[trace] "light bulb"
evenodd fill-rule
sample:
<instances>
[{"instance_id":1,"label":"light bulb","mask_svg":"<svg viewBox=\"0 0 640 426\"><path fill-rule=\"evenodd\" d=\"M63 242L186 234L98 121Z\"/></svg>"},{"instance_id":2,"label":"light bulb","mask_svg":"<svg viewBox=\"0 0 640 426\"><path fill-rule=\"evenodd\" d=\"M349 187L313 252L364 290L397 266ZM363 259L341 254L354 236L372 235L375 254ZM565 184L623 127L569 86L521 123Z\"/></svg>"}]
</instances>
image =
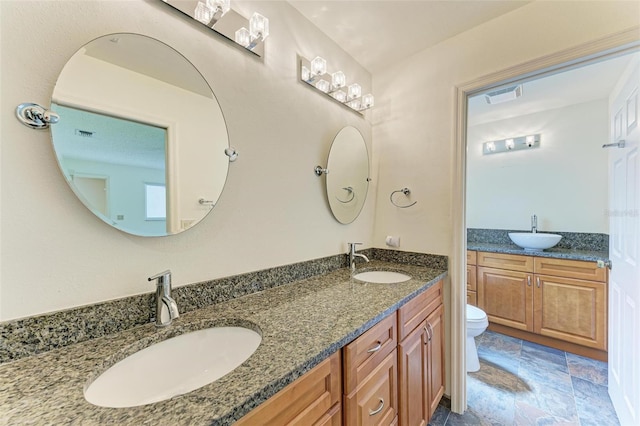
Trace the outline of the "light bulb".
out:
<instances>
[{"instance_id":1,"label":"light bulb","mask_svg":"<svg viewBox=\"0 0 640 426\"><path fill-rule=\"evenodd\" d=\"M362 107L366 109L374 106L374 96L371 94L367 94L362 97Z\"/></svg>"},{"instance_id":2,"label":"light bulb","mask_svg":"<svg viewBox=\"0 0 640 426\"><path fill-rule=\"evenodd\" d=\"M353 99L358 98L361 96L361 87L359 84L355 83L348 86L348 95L349 99Z\"/></svg>"},{"instance_id":3,"label":"light bulb","mask_svg":"<svg viewBox=\"0 0 640 426\"><path fill-rule=\"evenodd\" d=\"M356 99L349 102L348 101L348 106L357 111L361 110L362 108L361 100L360 99Z\"/></svg>"},{"instance_id":4,"label":"light bulb","mask_svg":"<svg viewBox=\"0 0 640 426\"><path fill-rule=\"evenodd\" d=\"M215 10L204 3L199 1L196 6L194 13L194 18L205 25L209 25L214 15Z\"/></svg>"},{"instance_id":5,"label":"light bulb","mask_svg":"<svg viewBox=\"0 0 640 426\"><path fill-rule=\"evenodd\" d=\"M486 145L487 152L494 152L496 148L494 142L487 142Z\"/></svg>"},{"instance_id":6,"label":"light bulb","mask_svg":"<svg viewBox=\"0 0 640 426\"><path fill-rule=\"evenodd\" d=\"M332 74L332 86L334 90L337 89L344 87L346 84L346 78L345 74L341 71L338 71Z\"/></svg>"},{"instance_id":7,"label":"light bulb","mask_svg":"<svg viewBox=\"0 0 640 426\"><path fill-rule=\"evenodd\" d=\"M334 98L335 99L340 102L343 103L346 101L347 97L346 93L344 91L340 90L333 92L332 95Z\"/></svg>"},{"instance_id":8,"label":"light bulb","mask_svg":"<svg viewBox=\"0 0 640 426\"><path fill-rule=\"evenodd\" d=\"M221 12L221 16L228 12L230 8L230 0L207 0L207 6L215 11L217 10Z\"/></svg>"},{"instance_id":9,"label":"light bulb","mask_svg":"<svg viewBox=\"0 0 640 426\"><path fill-rule=\"evenodd\" d=\"M235 39L236 43L237 43L245 48L249 46L251 42L249 30L243 27L235 32Z\"/></svg>"},{"instance_id":10,"label":"light bulb","mask_svg":"<svg viewBox=\"0 0 640 426\"><path fill-rule=\"evenodd\" d=\"M505 142L505 147L509 150L513 149L515 145L514 144L514 139L506 139Z\"/></svg>"},{"instance_id":11,"label":"light bulb","mask_svg":"<svg viewBox=\"0 0 640 426\"><path fill-rule=\"evenodd\" d=\"M325 93L328 93L330 88L330 84L328 81L324 80L319 80L316 84L315 88L316 87L319 90Z\"/></svg>"},{"instance_id":12,"label":"light bulb","mask_svg":"<svg viewBox=\"0 0 640 426\"><path fill-rule=\"evenodd\" d=\"M318 56L312 60L311 63L311 70L312 74L317 75L322 75L326 73L327 71L327 64L326 60L321 57Z\"/></svg>"},{"instance_id":13,"label":"light bulb","mask_svg":"<svg viewBox=\"0 0 640 426\"><path fill-rule=\"evenodd\" d=\"M250 30L249 28L252 40L260 38L263 42L269 34L269 20L265 17L256 12L252 16L250 19Z\"/></svg>"}]
</instances>

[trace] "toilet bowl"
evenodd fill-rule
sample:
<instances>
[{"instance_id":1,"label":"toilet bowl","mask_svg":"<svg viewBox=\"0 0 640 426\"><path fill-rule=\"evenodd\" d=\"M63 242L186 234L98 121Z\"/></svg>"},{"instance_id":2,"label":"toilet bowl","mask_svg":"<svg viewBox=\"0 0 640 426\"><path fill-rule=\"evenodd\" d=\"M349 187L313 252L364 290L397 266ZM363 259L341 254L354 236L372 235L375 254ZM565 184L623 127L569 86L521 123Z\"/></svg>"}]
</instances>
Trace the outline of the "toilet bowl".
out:
<instances>
[{"instance_id":1,"label":"toilet bowl","mask_svg":"<svg viewBox=\"0 0 640 426\"><path fill-rule=\"evenodd\" d=\"M466 307L466 364L467 372L474 372L479 371L480 367L475 340L474 338L484 332L488 326L488 321L486 313L482 310L474 306L467 304Z\"/></svg>"}]
</instances>

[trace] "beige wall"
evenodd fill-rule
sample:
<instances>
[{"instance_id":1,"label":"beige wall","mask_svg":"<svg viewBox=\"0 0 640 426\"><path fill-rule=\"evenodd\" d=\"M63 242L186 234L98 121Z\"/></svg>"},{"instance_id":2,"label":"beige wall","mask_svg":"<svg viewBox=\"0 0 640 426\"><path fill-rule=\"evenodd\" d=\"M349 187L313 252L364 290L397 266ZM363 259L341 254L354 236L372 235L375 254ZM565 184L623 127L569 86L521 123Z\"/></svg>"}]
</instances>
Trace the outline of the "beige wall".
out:
<instances>
[{"instance_id":1,"label":"beige wall","mask_svg":"<svg viewBox=\"0 0 640 426\"><path fill-rule=\"evenodd\" d=\"M373 135L375 156L379 161L379 181L374 234L374 246L383 248L385 235L399 235L402 239L402 250L452 255L452 181L455 164L452 164L454 141L454 113L455 87L491 73L594 40L640 24L640 2L609 1L595 2L567 2L540 1L534 2L419 53L374 76L374 92L376 96ZM417 205L412 208L402 210L391 205L388 199L390 191L408 186Z\"/></svg>"},{"instance_id":2,"label":"beige wall","mask_svg":"<svg viewBox=\"0 0 640 426\"><path fill-rule=\"evenodd\" d=\"M538 218L538 230L545 232L551 231L608 233L608 175L607 152L600 147L608 140L608 99L603 99L491 122L468 127L467 139L467 228L478 228L520 230L529 229L531 215L536 214ZM541 133L541 145L535 149L484 155L482 144L487 141L525 135L534 133Z\"/></svg>"},{"instance_id":3,"label":"beige wall","mask_svg":"<svg viewBox=\"0 0 640 426\"><path fill-rule=\"evenodd\" d=\"M326 57L330 63L340 64L347 76L360 81L363 87L370 87L371 75L285 2L235 3L247 17L254 9L271 18L271 33L263 60L241 51L205 29L197 27L159 1L0 1L1 26L0 171L0 236L0 320L7 320L152 291L146 277L170 267L176 286L346 252L346 241L363 241L370 246L376 177L361 215L352 225L340 225L329 212L322 180L312 172L317 164L325 165L330 145L338 130L349 124L359 129L371 147L371 122L316 94L297 81L296 55ZM226 188L213 212L194 228L176 236L157 238L135 237L110 228L78 202L59 171L51 145L49 131L33 131L14 119L14 110L21 102L35 102L48 106L59 71L78 48L94 38L114 32L133 32L151 36L177 49L198 68L213 89L224 112L231 144L241 153L237 162L231 164Z\"/></svg>"}]
</instances>

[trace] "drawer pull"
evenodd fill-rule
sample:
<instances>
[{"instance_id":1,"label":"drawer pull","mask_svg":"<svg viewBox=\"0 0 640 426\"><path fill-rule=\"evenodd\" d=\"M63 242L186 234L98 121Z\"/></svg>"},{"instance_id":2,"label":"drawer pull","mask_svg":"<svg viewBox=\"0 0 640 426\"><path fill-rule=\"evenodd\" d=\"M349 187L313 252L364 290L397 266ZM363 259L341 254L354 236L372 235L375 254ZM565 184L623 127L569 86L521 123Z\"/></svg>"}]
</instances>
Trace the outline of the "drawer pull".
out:
<instances>
[{"instance_id":1,"label":"drawer pull","mask_svg":"<svg viewBox=\"0 0 640 426\"><path fill-rule=\"evenodd\" d=\"M430 332L429 335L429 339L427 340L431 341L433 337L433 329L431 324L429 323L427 323L428 328Z\"/></svg>"},{"instance_id":2,"label":"drawer pull","mask_svg":"<svg viewBox=\"0 0 640 426\"><path fill-rule=\"evenodd\" d=\"M370 416L373 416L379 413L383 410L384 406L384 399L380 398L379 397L380 404L378 408L374 410L370 410L369 413Z\"/></svg>"},{"instance_id":3,"label":"drawer pull","mask_svg":"<svg viewBox=\"0 0 640 426\"><path fill-rule=\"evenodd\" d=\"M537 287L540 288L540 277L537 277Z\"/></svg>"},{"instance_id":4,"label":"drawer pull","mask_svg":"<svg viewBox=\"0 0 640 426\"><path fill-rule=\"evenodd\" d=\"M424 344L428 344L428 342L430 342L432 338L432 334L430 333L428 328L426 327L428 326L424 326L423 328L427 337L427 339Z\"/></svg>"},{"instance_id":5,"label":"drawer pull","mask_svg":"<svg viewBox=\"0 0 640 426\"><path fill-rule=\"evenodd\" d=\"M380 350L382 346L380 341L378 341L376 346L368 350L367 349L367 353L374 353Z\"/></svg>"},{"instance_id":6,"label":"drawer pull","mask_svg":"<svg viewBox=\"0 0 640 426\"><path fill-rule=\"evenodd\" d=\"M530 286L531 286L531 277L529 274L527 277L527 285Z\"/></svg>"}]
</instances>

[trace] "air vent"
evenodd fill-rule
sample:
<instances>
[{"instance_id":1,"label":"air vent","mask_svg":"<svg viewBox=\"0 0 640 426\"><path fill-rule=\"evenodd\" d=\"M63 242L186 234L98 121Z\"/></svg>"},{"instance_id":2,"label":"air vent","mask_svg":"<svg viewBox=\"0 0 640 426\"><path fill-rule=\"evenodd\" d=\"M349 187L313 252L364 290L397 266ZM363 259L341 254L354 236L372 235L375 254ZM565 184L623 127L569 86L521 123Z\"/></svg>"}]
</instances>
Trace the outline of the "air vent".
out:
<instances>
[{"instance_id":1,"label":"air vent","mask_svg":"<svg viewBox=\"0 0 640 426\"><path fill-rule=\"evenodd\" d=\"M90 138L94 136L95 134L95 132L85 130L75 129L75 134L78 136Z\"/></svg>"},{"instance_id":2,"label":"air vent","mask_svg":"<svg viewBox=\"0 0 640 426\"><path fill-rule=\"evenodd\" d=\"M509 101L514 100L522 95L522 85L513 86L501 89L485 94L485 99L488 104L495 104Z\"/></svg>"}]
</instances>

